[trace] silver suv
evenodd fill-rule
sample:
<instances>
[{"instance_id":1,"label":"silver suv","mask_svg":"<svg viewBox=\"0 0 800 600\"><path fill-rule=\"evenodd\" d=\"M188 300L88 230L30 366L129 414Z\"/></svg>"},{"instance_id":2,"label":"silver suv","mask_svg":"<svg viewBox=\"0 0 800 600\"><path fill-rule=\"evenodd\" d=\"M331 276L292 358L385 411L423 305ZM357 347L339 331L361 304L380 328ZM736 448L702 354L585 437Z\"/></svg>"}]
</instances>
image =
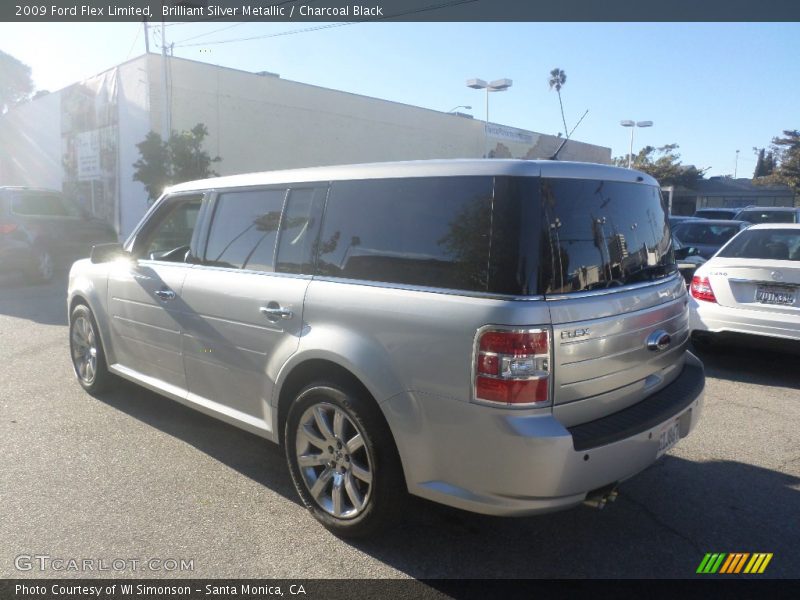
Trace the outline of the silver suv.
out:
<instances>
[{"instance_id":1,"label":"silver suv","mask_svg":"<svg viewBox=\"0 0 800 600\"><path fill-rule=\"evenodd\" d=\"M448 505L491 515L527 515L572 507L587 500L603 502L620 482L646 468L695 427L701 411L704 376L701 363L686 350L688 335L687 291L675 263L665 208L656 180L635 171L590 164L502 160L462 160L343 166L225 177L177 185L163 194L124 245L95 246L91 259L76 263L69 274L70 352L79 383L90 392L99 392L121 377L283 445L298 494L315 517L339 536L367 535L401 510L406 492Z\"/></svg>"}]
</instances>

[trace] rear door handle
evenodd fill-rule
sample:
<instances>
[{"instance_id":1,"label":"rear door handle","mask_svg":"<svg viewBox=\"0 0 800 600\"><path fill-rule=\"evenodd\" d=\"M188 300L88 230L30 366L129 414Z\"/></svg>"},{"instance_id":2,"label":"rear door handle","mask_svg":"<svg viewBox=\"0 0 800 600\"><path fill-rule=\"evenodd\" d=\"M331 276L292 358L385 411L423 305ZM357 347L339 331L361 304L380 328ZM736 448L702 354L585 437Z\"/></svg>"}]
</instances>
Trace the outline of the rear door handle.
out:
<instances>
[{"instance_id":1,"label":"rear door handle","mask_svg":"<svg viewBox=\"0 0 800 600\"><path fill-rule=\"evenodd\" d=\"M261 306L259 310L264 315L271 321L276 321L279 319L291 319L293 316L293 311L284 308L274 302L270 302L267 306Z\"/></svg>"},{"instance_id":2,"label":"rear door handle","mask_svg":"<svg viewBox=\"0 0 800 600\"><path fill-rule=\"evenodd\" d=\"M173 300L176 295L174 291L166 289L162 289L157 291L156 289L155 294L159 299L164 300Z\"/></svg>"}]
</instances>

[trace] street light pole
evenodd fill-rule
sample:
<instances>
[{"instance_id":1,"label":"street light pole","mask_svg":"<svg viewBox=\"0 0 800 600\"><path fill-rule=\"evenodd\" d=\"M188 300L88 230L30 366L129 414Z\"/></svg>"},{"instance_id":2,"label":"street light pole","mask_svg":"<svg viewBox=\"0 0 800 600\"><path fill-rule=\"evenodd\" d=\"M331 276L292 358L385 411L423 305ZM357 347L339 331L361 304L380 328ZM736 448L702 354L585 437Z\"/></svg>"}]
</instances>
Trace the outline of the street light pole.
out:
<instances>
[{"instance_id":1,"label":"street light pole","mask_svg":"<svg viewBox=\"0 0 800 600\"><path fill-rule=\"evenodd\" d=\"M634 129L637 127L643 128L644 127L651 127L654 123L651 121L642 121L636 122L632 120L624 120L620 122L620 126L632 128L631 129L630 146L629 150L628 161L628 168L630 169L632 166L632 155L633 149Z\"/></svg>"},{"instance_id":2,"label":"street light pole","mask_svg":"<svg viewBox=\"0 0 800 600\"><path fill-rule=\"evenodd\" d=\"M475 89L486 89L485 110L486 115L485 124L485 155L488 159L489 151L488 131L489 117L489 92L496 92L505 91L512 86L513 82L509 79L499 79L488 83L481 79L467 79L466 86Z\"/></svg>"},{"instance_id":3,"label":"street light pole","mask_svg":"<svg viewBox=\"0 0 800 600\"><path fill-rule=\"evenodd\" d=\"M738 171L738 160L740 151L738 148L735 152L735 158L736 156L735 162L734 179L738 178L737 177Z\"/></svg>"}]
</instances>

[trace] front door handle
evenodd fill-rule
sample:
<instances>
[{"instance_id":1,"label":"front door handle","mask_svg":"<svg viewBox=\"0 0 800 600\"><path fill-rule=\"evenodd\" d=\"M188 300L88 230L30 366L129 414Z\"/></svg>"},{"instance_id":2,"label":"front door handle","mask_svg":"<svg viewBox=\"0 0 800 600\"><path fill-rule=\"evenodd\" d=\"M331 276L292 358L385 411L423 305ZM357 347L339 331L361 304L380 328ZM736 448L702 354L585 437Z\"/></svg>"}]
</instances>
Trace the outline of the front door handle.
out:
<instances>
[{"instance_id":1,"label":"front door handle","mask_svg":"<svg viewBox=\"0 0 800 600\"><path fill-rule=\"evenodd\" d=\"M155 294L159 299L164 300L173 300L176 295L174 291L166 289L162 289L157 291L156 289Z\"/></svg>"},{"instance_id":2,"label":"front door handle","mask_svg":"<svg viewBox=\"0 0 800 600\"><path fill-rule=\"evenodd\" d=\"M291 319L293 316L293 311L282 307L275 302L271 302L266 306L261 306L259 310L264 315L271 321L276 321L279 319Z\"/></svg>"}]
</instances>

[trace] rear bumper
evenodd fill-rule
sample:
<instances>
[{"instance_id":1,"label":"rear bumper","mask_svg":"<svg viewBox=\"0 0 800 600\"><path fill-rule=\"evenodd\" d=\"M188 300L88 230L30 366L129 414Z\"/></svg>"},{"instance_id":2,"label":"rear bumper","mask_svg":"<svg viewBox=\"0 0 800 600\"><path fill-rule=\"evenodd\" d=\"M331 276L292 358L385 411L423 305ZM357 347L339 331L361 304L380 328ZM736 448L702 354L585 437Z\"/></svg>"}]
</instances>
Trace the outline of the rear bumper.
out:
<instances>
[{"instance_id":1,"label":"rear bumper","mask_svg":"<svg viewBox=\"0 0 800 600\"><path fill-rule=\"evenodd\" d=\"M658 457L660 432L677 421L682 439L697 425L702 410L704 379L701 361L687 353L686 367L674 382L638 404L599 420L566 429L548 412L521 414L467 403L430 398L398 397L387 402L384 407L400 451L410 492L437 502L483 514L517 516L549 512L581 504L590 491L626 480L652 464ZM409 410L419 412L419 418L409 419Z\"/></svg>"},{"instance_id":2,"label":"rear bumper","mask_svg":"<svg viewBox=\"0 0 800 600\"><path fill-rule=\"evenodd\" d=\"M737 308L722 306L716 303L704 302L691 298L689 302L690 318L690 330L695 331L705 331L715 333L727 332L749 334L783 339L800 340L800 315L795 315L783 313L772 313L744 308Z\"/></svg>"}]
</instances>

